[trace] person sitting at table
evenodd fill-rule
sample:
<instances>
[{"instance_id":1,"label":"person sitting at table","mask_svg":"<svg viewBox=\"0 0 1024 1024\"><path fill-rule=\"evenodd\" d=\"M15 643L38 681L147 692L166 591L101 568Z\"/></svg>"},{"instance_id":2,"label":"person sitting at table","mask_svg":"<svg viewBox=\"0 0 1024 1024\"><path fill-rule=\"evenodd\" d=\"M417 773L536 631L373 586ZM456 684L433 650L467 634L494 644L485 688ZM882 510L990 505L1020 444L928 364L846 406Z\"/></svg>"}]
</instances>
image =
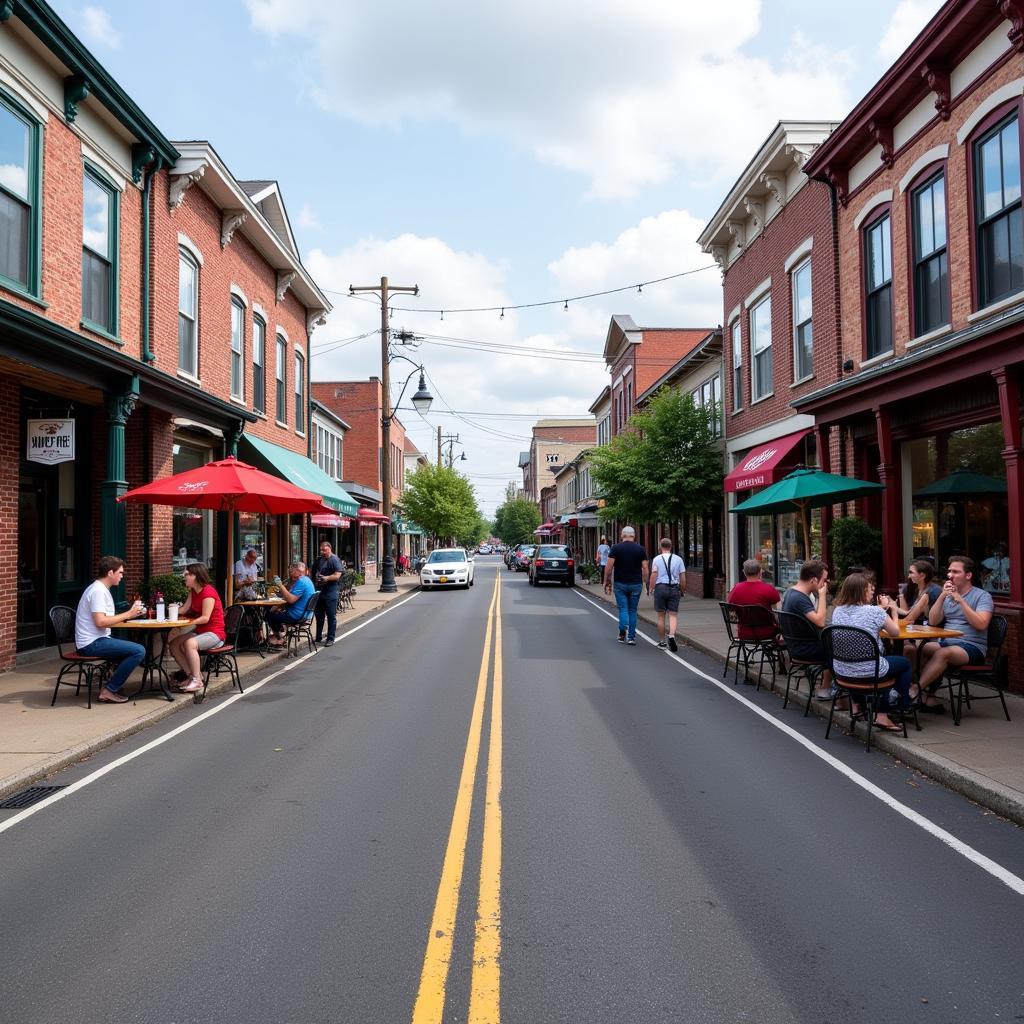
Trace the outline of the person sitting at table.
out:
<instances>
[{"instance_id":1,"label":"person sitting at table","mask_svg":"<svg viewBox=\"0 0 1024 1024\"><path fill-rule=\"evenodd\" d=\"M919 559L912 562L908 569L907 582L898 599L899 617L907 619L910 624L920 624L926 622L930 608L940 594L941 588L935 580L935 571L932 563L925 559Z\"/></svg>"},{"instance_id":2,"label":"person sitting at table","mask_svg":"<svg viewBox=\"0 0 1024 1024\"><path fill-rule=\"evenodd\" d=\"M756 559L751 558L744 561L742 569L745 578L733 587L726 598L727 603L737 605L759 605L768 609L777 608L781 599L776 588L762 579L762 563ZM739 624L737 628L737 635L741 640L756 641L772 638L777 632L774 626L756 627Z\"/></svg>"},{"instance_id":3,"label":"person sitting at table","mask_svg":"<svg viewBox=\"0 0 1024 1024\"><path fill-rule=\"evenodd\" d=\"M893 637L899 634L898 605L886 594L879 595L878 605L872 603L875 591L874 583L862 573L851 573L843 580L836 597L831 622L832 626L854 626L868 631L877 642L879 653L879 679L894 676L892 688L885 694L880 694L875 711L874 726L890 732L902 732L902 727L893 722L887 713L896 692L901 707L909 708L920 692L912 683L913 672L910 660L903 656L884 656L880 632ZM848 663L835 660L836 673L842 678L854 679L871 675L872 665L866 662Z\"/></svg>"},{"instance_id":4,"label":"person sitting at table","mask_svg":"<svg viewBox=\"0 0 1024 1024\"><path fill-rule=\"evenodd\" d=\"M202 689L200 653L220 646L226 639L223 604L216 590L213 586L206 566L200 563L191 563L185 569L184 576L188 594L186 601L179 611L179 616L192 619L192 625L177 632L168 645L169 651L181 669L186 682L180 687L182 692L193 693Z\"/></svg>"},{"instance_id":5,"label":"person sitting at table","mask_svg":"<svg viewBox=\"0 0 1024 1024\"><path fill-rule=\"evenodd\" d=\"M946 706L933 695L948 669L963 666L984 664L987 653L987 633L994 609L992 596L982 588L973 586L974 562L967 556L953 556L948 563L946 583L929 610L928 624L961 631L962 636L931 641L924 645L922 656L925 660L919 681L924 702L922 706L927 712L939 714L944 712Z\"/></svg>"},{"instance_id":6,"label":"person sitting at table","mask_svg":"<svg viewBox=\"0 0 1024 1024\"><path fill-rule=\"evenodd\" d=\"M75 622L75 640L77 653L118 663L117 668L101 689L97 699L101 702L124 703L130 699L120 691L124 684L145 656L145 648L136 642L111 638L111 628L145 613L145 608L141 601L135 601L127 611L116 614L111 588L120 584L125 571L124 560L116 556L104 556L99 559L97 577L85 590L77 606Z\"/></svg>"},{"instance_id":7,"label":"person sitting at table","mask_svg":"<svg viewBox=\"0 0 1024 1024\"><path fill-rule=\"evenodd\" d=\"M819 633L825 624L827 610L828 570L824 563L816 558L804 561L800 569L799 580L784 594L781 610L805 618ZM814 662L825 663L824 648L819 640L814 642L787 644L787 649L792 657ZM822 674L821 685L815 690L814 697L820 701L831 697L831 676L827 669ZM816 603L811 600L811 594L816 595Z\"/></svg>"},{"instance_id":8,"label":"person sitting at table","mask_svg":"<svg viewBox=\"0 0 1024 1024\"><path fill-rule=\"evenodd\" d=\"M284 647L284 631L286 626L298 622L303 619L307 602L315 590L313 582L306 573L306 565L302 560L296 560L289 565L289 579L288 584L275 577L274 582L278 584L277 595L286 602L287 607L267 611L266 620L272 633L270 644L274 648Z\"/></svg>"},{"instance_id":9,"label":"person sitting at table","mask_svg":"<svg viewBox=\"0 0 1024 1024\"><path fill-rule=\"evenodd\" d=\"M256 600L258 596L255 586L259 574L258 557L256 550L250 546L244 553L242 558L236 561L234 567L235 601Z\"/></svg>"}]
</instances>

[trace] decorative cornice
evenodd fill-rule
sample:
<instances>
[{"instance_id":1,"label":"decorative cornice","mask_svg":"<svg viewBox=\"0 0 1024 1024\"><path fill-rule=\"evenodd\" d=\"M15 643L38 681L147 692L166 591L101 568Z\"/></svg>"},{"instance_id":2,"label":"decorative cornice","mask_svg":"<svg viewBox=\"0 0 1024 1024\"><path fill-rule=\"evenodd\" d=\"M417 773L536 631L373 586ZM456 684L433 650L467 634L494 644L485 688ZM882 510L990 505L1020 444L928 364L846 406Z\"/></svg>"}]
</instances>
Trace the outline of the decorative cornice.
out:
<instances>
[{"instance_id":1,"label":"decorative cornice","mask_svg":"<svg viewBox=\"0 0 1024 1024\"><path fill-rule=\"evenodd\" d=\"M727 268L728 256L728 248L725 246L712 245L710 249L710 253L721 270L723 277Z\"/></svg>"},{"instance_id":2,"label":"decorative cornice","mask_svg":"<svg viewBox=\"0 0 1024 1024\"><path fill-rule=\"evenodd\" d=\"M90 83L80 75L74 75L64 78L64 113L67 123L73 123L77 117L78 105L87 98L90 92Z\"/></svg>"},{"instance_id":3,"label":"decorative cornice","mask_svg":"<svg viewBox=\"0 0 1024 1024\"><path fill-rule=\"evenodd\" d=\"M106 404L109 423L113 424L124 425L134 411L139 400L139 394L135 391L130 391L122 395L108 396Z\"/></svg>"},{"instance_id":4,"label":"decorative cornice","mask_svg":"<svg viewBox=\"0 0 1024 1024\"><path fill-rule=\"evenodd\" d=\"M1004 17L1012 23L1007 35L1011 44L1017 52L1024 53L1024 3L1019 0L999 0L998 5L1000 10Z\"/></svg>"},{"instance_id":5,"label":"decorative cornice","mask_svg":"<svg viewBox=\"0 0 1024 1024\"><path fill-rule=\"evenodd\" d=\"M132 180L137 184L141 182L144 168L158 159L156 149L152 144L145 142L133 143L131 152L132 160Z\"/></svg>"},{"instance_id":6,"label":"decorative cornice","mask_svg":"<svg viewBox=\"0 0 1024 1024\"><path fill-rule=\"evenodd\" d=\"M924 62L921 68L921 74L930 89L935 95L935 108L941 120L948 121L951 115L951 94L950 73L948 67L936 61L929 60Z\"/></svg>"},{"instance_id":7,"label":"decorative cornice","mask_svg":"<svg viewBox=\"0 0 1024 1024\"><path fill-rule=\"evenodd\" d=\"M221 241L222 249L226 248L236 230L244 223L248 216L247 212L240 210L229 210L222 213L222 228Z\"/></svg>"},{"instance_id":8,"label":"decorative cornice","mask_svg":"<svg viewBox=\"0 0 1024 1024\"><path fill-rule=\"evenodd\" d=\"M203 176L206 169L206 165L201 165L193 171L185 174L172 175L170 179L170 186L168 198L168 203L170 210L176 210L182 203L187 189L193 184L197 183Z\"/></svg>"},{"instance_id":9,"label":"decorative cornice","mask_svg":"<svg viewBox=\"0 0 1024 1024\"><path fill-rule=\"evenodd\" d=\"M784 175L773 173L767 173L762 176L762 182L768 189L771 195L773 195L780 207L784 207L787 201L786 179Z\"/></svg>"},{"instance_id":10,"label":"decorative cornice","mask_svg":"<svg viewBox=\"0 0 1024 1024\"><path fill-rule=\"evenodd\" d=\"M886 168L892 168L895 161L893 131L893 127L890 122L873 119L867 125L868 132L875 143L881 147L881 160Z\"/></svg>"},{"instance_id":11,"label":"decorative cornice","mask_svg":"<svg viewBox=\"0 0 1024 1024\"><path fill-rule=\"evenodd\" d=\"M764 224L764 204L763 200L746 196L743 201L744 208L748 214L753 219L756 230L762 228Z\"/></svg>"},{"instance_id":12,"label":"decorative cornice","mask_svg":"<svg viewBox=\"0 0 1024 1024\"><path fill-rule=\"evenodd\" d=\"M741 248L745 245L745 225L742 220L731 219L726 222L726 227L735 240L738 247Z\"/></svg>"},{"instance_id":13,"label":"decorative cornice","mask_svg":"<svg viewBox=\"0 0 1024 1024\"><path fill-rule=\"evenodd\" d=\"M315 310L307 314L307 337L312 334L316 327L326 325L327 318L324 310Z\"/></svg>"},{"instance_id":14,"label":"decorative cornice","mask_svg":"<svg viewBox=\"0 0 1024 1024\"><path fill-rule=\"evenodd\" d=\"M819 144L813 143L804 143L802 144L787 144L784 151L787 156L791 158L796 166L801 169L806 161L813 155Z\"/></svg>"},{"instance_id":15,"label":"decorative cornice","mask_svg":"<svg viewBox=\"0 0 1024 1024\"><path fill-rule=\"evenodd\" d=\"M278 271L277 276L276 297L278 302L282 302L286 292L297 276L297 273L293 271Z\"/></svg>"},{"instance_id":16,"label":"decorative cornice","mask_svg":"<svg viewBox=\"0 0 1024 1024\"><path fill-rule=\"evenodd\" d=\"M848 181L846 168L838 168L831 165L827 165L822 172L829 185L833 188L841 205L845 208L848 200Z\"/></svg>"}]
</instances>

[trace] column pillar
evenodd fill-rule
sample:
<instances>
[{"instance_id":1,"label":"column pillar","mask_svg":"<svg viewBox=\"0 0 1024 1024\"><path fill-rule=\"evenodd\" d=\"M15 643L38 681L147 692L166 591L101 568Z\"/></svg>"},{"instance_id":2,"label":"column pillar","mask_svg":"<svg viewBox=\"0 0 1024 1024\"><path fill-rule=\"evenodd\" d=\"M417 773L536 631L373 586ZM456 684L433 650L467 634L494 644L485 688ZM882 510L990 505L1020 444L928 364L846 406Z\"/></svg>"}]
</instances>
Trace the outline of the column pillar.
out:
<instances>
[{"instance_id":1,"label":"column pillar","mask_svg":"<svg viewBox=\"0 0 1024 1024\"><path fill-rule=\"evenodd\" d=\"M998 391L1004 446L1001 453L1006 469L1009 534L1008 538L1008 554L1010 561L1010 599L1008 603L1017 607L1024 607L1024 524L1024 451L1022 447L1019 370L1015 367L1003 367L993 372Z\"/></svg>"},{"instance_id":2,"label":"column pillar","mask_svg":"<svg viewBox=\"0 0 1024 1024\"><path fill-rule=\"evenodd\" d=\"M126 478L125 431L127 419L132 413L138 401L139 384L137 377L133 377L126 391L120 395L107 395L105 401L107 416L107 465L106 478L101 485L101 555L113 555L124 558L126 551L126 519L124 505L116 500L129 489ZM115 591L115 602L124 596Z\"/></svg>"},{"instance_id":3,"label":"column pillar","mask_svg":"<svg viewBox=\"0 0 1024 1024\"><path fill-rule=\"evenodd\" d=\"M882 569L880 585L886 587L896 587L902 575L903 558L901 473L895 454L889 410L885 405L874 408L880 457L878 469L880 482L884 485L882 526L883 542Z\"/></svg>"},{"instance_id":4,"label":"column pillar","mask_svg":"<svg viewBox=\"0 0 1024 1024\"><path fill-rule=\"evenodd\" d=\"M823 424L818 424L814 427L819 469L824 472L831 474L830 427ZM822 546L821 557L826 565L831 565L831 555L829 533L833 520L834 505L826 505L821 508Z\"/></svg>"}]
</instances>

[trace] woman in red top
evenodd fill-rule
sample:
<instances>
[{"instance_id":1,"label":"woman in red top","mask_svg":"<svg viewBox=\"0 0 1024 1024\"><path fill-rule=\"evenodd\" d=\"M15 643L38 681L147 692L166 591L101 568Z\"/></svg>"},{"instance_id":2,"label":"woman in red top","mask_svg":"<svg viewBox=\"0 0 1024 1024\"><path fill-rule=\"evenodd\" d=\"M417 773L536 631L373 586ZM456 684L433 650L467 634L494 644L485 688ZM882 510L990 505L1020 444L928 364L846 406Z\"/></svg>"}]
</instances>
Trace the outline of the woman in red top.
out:
<instances>
[{"instance_id":1,"label":"woman in red top","mask_svg":"<svg viewBox=\"0 0 1024 1024\"><path fill-rule=\"evenodd\" d=\"M179 614L193 620L192 626L178 632L169 643L170 652L180 667L187 682L181 687L183 692L192 693L201 690L203 685L200 676L200 652L216 648L225 642L224 611L221 600L212 584L207 567L200 563L192 563L185 568L184 576L189 595Z\"/></svg>"}]
</instances>

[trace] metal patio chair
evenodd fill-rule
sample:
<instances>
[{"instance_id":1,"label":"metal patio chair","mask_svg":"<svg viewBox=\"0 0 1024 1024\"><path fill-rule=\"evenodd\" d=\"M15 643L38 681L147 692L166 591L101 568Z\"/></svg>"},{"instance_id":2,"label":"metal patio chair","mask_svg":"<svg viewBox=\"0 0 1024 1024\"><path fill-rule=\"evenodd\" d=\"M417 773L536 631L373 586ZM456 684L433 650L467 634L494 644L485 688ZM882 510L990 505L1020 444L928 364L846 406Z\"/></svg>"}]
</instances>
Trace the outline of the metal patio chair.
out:
<instances>
[{"instance_id":1,"label":"metal patio chair","mask_svg":"<svg viewBox=\"0 0 1024 1024\"><path fill-rule=\"evenodd\" d=\"M305 638L309 652L317 651L318 646L312 631L316 607L321 598L321 592L315 591L307 600L303 609L302 616L299 620L286 626L286 635L285 650L286 656L298 656L298 644L300 639Z\"/></svg>"},{"instance_id":2,"label":"metal patio chair","mask_svg":"<svg viewBox=\"0 0 1024 1024\"><path fill-rule=\"evenodd\" d=\"M719 602L729 639L729 646L723 673L723 678L727 673L730 658L734 656L734 685L737 685L741 659L745 677L753 661L758 663L757 689L760 688L764 667L767 662L775 682L776 662L779 651L776 641L777 626L769 609L758 605L739 605ZM772 636L756 640L749 640L738 636L740 627L759 631L770 630Z\"/></svg>"},{"instance_id":3,"label":"metal patio chair","mask_svg":"<svg viewBox=\"0 0 1024 1024\"><path fill-rule=\"evenodd\" d=\"M985 664L978 666L961 666L947 670L946 679L949 688L950 704L955 725L959 727L964 701L970 711L972 700L999 699L1007 721L1011 721L1004 695L1008 682L1008 665L1006 657L1000 652L1007 636L1008 621L1003 615L992 615L987 632L987 654ZM969 691L972 685L983 687L995 691L982 695ZM956 706L953 705L953 684L957 687Z\"/></svg>"},{"instance_id":4,"label":"metal patio chair","mask_svg":"<svg viewBox=\"0 0 1024 1024\"><path fill-rule=\"evenodd\" d=\"M55 706L60 685L75 686L76 698L84 681L87 688L87 708L91 710L91 697L94 680L97 685L97 694L117 664L101 657L80 654L74 648L76 610L66 606L54 606L49 611L49 617L56 639L60 660L64 663L58 675L50 707ZM74 681L65 680L63 676L73 671L77 674Z\"/></svg>"},{"instance_id":5,"label":"metal patio chair","mask_svg":"<svg viewBox=\"0 0 1024 1024\"><path fill-rule=\"evenodd\" d=\"M810 643L821 646L820 632L805 616L789 612L775 611L774 615L787 648L788 662L786 677L786 688L783 709L788 705L791 684L795 682L795 689L798 693L800 681L806 679L809 687L808 700L805 707L804 718L808 716L814 689L826 668L825 658L813 659L798 657L793 654L793 648Z\"/></svg>"},{"instance_id":6,"label":"metal patio chair","mask_svg":"<svg viewBox=\"0 0 1024 1024\"><path fill-rule=\"evenodd\" d=\"M222 670L227 670L234 684L240 693L244 692L241 682L236 656L237 638L247 609L239 605L233 605L224 612L225 639L224 643L203 653L203 689L193 697L195 703L201 703L205 698L211 674L217 678Z\"/></svg>"}]
</instances>

